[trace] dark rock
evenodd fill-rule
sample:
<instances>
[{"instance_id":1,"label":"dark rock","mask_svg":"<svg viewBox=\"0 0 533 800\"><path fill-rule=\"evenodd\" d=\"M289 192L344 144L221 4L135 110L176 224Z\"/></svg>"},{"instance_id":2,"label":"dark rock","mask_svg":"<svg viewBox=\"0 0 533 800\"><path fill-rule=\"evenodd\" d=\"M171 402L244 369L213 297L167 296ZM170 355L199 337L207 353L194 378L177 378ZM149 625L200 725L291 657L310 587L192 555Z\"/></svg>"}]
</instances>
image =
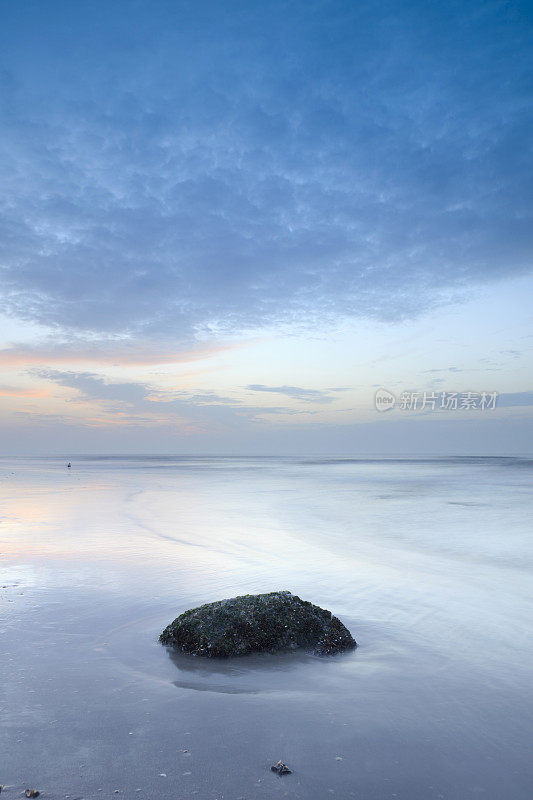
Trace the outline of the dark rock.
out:
<instances>
[{"instance_id":1,"label":"dark rock","mask_svg":"<svg viewBox=\"0 0 533 800\"><path fill-rule=\"evenodd\" d=\"M280 759L275 765L271 766L271 771L275 772L279 775L293 774L292 772Z\"/></svg>"},{"instance_id":2,"label":"dark rock","mask_svg":"<svg viewBox=\"0 0 533 800\"><path fill-rule=\"evenodd\" d=\"M223 657L238 656L261 652L275 653L300 647L308 649L319 655L333 654L356 647L356 643L345 626L328 611L301 599L287 591L256 595L247 595L207 604L185 612L168 625L159 637L161 642L187 653L205 657Z\"/></svg>"}]
</instances>

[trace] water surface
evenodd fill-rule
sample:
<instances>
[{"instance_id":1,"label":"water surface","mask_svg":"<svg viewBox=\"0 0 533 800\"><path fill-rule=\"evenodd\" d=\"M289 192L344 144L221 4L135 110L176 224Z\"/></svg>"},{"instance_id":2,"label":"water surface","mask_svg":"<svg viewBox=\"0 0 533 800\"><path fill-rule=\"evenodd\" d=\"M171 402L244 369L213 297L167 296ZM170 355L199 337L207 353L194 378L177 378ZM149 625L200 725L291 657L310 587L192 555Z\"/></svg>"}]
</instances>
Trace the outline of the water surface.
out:
<instances>
[{"instance_id":1,"label":"water surface","mask_svg":"<svg viewBox=\"0 0 533 800\"><path fill-rule=\"evenodd\" d=\"M41 788L44 798L158 797L187 798L339 798L426 800L472 798L530 800L533 786L529 755L532 731L531 538L533 460L524 459L449 459L99 458L76 458L68 471L64 459L0 459L2 590L1 778L8 800L26 786ZM239 594L287 589L337 613L360 643L356 652L322 660L304 653L211 662L173 654L158 644L157 634L175 616L193 605ZM295 771L282 779L268 770L280 757Z\"/></svg>"}]
</instances>

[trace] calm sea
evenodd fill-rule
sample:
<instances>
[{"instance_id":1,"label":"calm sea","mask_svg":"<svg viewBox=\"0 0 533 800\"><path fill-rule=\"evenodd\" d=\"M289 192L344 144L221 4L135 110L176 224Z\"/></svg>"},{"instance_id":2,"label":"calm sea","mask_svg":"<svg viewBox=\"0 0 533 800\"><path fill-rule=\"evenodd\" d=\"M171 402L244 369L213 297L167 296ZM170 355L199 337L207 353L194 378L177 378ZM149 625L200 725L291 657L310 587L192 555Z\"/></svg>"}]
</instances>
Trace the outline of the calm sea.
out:
<instances>
[{"instance_id":1,"label":"calm sea","mask_svg":"<svg viewBox=\"0 0 533 800\"><path fill-rule=\"evenodd\" d=\"M60 458L0 458L0 514L2 671L0 777L8 800L28 786L42 790L43 800L116 797L228 800L263 798L357 798L530 800L533 795L531 748L533 728L532 667L533 460L523 458L391 459L301 458L76 457L70 470ZM332 611L346 624L360 645L355 652L325 660L304 654L254 657L215 663L169 653L156 639L161 629L186 608L216 599L285 588ZM268 770L282 758L294 772L282 779Z\"/></svg>"}]
</instances>

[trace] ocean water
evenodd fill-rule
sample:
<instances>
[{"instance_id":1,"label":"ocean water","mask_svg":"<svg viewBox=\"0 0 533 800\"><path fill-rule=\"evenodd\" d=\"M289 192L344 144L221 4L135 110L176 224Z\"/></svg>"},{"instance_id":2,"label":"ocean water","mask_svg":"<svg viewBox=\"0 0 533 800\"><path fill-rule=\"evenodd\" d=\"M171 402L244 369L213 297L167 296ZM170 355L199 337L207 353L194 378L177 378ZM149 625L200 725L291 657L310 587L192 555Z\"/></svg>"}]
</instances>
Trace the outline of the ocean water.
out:
<instances>
[{"instance_id":1,"label":"ocean water","mask_svg":"<svg viewBox=\"0 0 533 800\"><path fill-rule=\"evenodd\" d=\"M532 575L533 461L525 458L395 459L302 458L78 457L67 471L65 458L0 459L1 642L0 781L9 800L28 787L40 789L43 800L118 797L218 800L358 798L528 800L533 796L532 739ZM304 653L252 657L216 662L174 654L158 644L158 634L176 615L194 605L236 595L286 589L331 610L347 625L360 646L352 653L322 659ZM280 758L294 773L280 778L268 769Z\"/></svg>"}]
</instances>

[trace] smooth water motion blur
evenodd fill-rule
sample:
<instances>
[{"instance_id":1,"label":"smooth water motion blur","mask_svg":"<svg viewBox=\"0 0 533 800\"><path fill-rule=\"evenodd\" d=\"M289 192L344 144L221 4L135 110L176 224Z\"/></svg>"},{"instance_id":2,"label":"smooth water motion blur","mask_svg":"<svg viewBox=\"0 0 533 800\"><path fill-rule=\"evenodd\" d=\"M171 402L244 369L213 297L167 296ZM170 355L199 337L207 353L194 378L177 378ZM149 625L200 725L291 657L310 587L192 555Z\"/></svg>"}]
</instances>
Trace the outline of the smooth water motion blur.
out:
<instances>
[{"instance_id":1,"label":"smooth water motion blur","mask_svg":"<svg viewBox=\"0 0 533 800\"><path fill-rule=\"evenodd\" d=\"M106 798L110 796L228 798L344 798L425 800L473 798L531 800L531 771L528 748L533 731L531 693L531 537L533 461L513 458L429 459L78 458L68 459L4 459L0 462L2 583L2 780L12 798L28 785L51 797ZM358 641L358 650L320 659L304 653L210 661L173 653L157 643L163 625L188 608L225 597L286 589L337 613ZM269 770L281 758L293 772L280 778Z\"/></svg>"}]
</instances>

